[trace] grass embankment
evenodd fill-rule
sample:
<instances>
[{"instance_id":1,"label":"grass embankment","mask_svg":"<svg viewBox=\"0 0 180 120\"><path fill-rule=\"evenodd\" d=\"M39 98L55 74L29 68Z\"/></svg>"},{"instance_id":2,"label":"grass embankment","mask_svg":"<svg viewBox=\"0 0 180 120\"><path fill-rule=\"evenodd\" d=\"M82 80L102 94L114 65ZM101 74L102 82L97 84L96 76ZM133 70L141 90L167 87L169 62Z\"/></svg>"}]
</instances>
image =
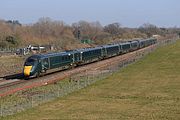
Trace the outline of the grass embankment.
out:
<instances>
[{"instance_id":1,"label":"grass embankment","mask_svg":"<svg viewBox=\"0 0 180 120\"><path fill-rule=\"evenodd\" d=\"M167 119L180 120L180 40L175 44L163 47L158 49L154 52L143 59L134 64L130 65L122 70L116 73L104 80L100 81L93 85L77 92L71 94L67 96L53 101L38 107L26 111L13 116L6 117L5 119L35 120L46 119L104 119L123 119L131 119L143 120L150 119Z\"/></svg>"}]
</instances>

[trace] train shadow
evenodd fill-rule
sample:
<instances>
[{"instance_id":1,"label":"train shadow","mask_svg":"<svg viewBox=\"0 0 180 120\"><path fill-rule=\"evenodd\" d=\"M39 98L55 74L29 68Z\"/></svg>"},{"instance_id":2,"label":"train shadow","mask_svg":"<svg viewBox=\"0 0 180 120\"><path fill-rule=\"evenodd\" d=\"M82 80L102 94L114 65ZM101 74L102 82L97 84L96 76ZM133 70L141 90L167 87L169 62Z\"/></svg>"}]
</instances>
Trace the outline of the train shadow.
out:
<instances>
[{"instance_id":1,"label":"train shadow","mask_svg":"<svg viewBox=\"0 0 180 120\"><path fill-rule=\"evenodd\" d=\"M0 78L5 79L3 80L7 80L20 79L24 79L24 75L21 73L17 73L19 74L14 74L1 77Z\"/></svg>"}]
</instances>

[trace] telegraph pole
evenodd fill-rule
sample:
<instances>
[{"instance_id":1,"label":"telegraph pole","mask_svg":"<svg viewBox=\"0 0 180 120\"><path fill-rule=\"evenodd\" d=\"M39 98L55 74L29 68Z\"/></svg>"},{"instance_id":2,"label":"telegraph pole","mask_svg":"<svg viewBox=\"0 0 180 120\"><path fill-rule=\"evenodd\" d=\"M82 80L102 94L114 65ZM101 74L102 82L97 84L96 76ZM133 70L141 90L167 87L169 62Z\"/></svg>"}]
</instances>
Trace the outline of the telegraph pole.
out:
<instances>
[{"instance_id":1,"label":"telegraph pole","mask_svg":"<svg viewBox=\"0 0 180 120\"><path fill-rule=\"evenodd\" d=\"M81 36L81 32L79 28L78 29L77 33L77 37L79 40Z\"/></svg>"}]
</instances>

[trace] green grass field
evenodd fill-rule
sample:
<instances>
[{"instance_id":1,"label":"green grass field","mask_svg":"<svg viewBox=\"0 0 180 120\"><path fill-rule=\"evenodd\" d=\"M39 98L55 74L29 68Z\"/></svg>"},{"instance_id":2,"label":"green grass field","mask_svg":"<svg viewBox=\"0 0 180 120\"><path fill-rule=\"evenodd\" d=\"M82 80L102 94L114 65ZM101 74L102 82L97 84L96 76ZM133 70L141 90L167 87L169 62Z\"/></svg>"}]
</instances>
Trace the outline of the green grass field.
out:
<instances>
[{"instance_id":1,"label":"green grass field","mask_svg":"<svg viewBox=\"0 0 180 120\"><path fill-rule=\"evenodd\" d=\"M173 120L180 120L180 40L175 44L166 46L159 48L154 52L144 58L144 59L132 64L109 77L90 86L77 92L75 92L65 97L61 98L26 111L19 113L15 115L6 117L0 119L5 120L46 120L50 119L54 120L65 119L79 120L84 119L88 119L92 120L96 119L109 120L113 119L122 120L126 119L133 120L148 120L146 119L155 120L164 120L168 119Z\"/></svg>"}]
</instances>

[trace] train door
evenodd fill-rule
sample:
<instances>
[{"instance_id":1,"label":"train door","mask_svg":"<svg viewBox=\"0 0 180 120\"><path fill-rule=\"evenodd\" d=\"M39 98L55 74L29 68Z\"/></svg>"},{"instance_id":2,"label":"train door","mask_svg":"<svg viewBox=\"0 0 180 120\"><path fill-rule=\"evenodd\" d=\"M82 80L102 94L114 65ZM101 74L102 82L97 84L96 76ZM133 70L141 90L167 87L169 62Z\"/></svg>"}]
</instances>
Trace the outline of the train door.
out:
<instances>
[{"instance_id":1,"label":"train door","mask_svg":"<svg viewBox=\"0 0 180 120\"><path fill-rule=\"evenodd\" d=\"M74 52L73 57L75 63L80 61L80 53L75 53Z\"/></svg>"},{"instance_id":2,"label":"train door","mask_svg":"<svg viewBox=\"0 0 180 120\"><path fill-rule=\"evenodd\" d=\"M120 44L118 45L119 53L120 55L122 52L122 45Z\"/></svg>"},{"instance_id":3,"label":"train door","mask_svg":"<svg viewBox=\"0 0 180 120\"><path fill-rule=\"evenodd\" d=\"M105 47L102 48L102 53L101 53L104 58L107 54L107 51Z\"/></svg>"},{"instance_id":4,"label":"train door","mask_svg":"<svg viewBox=\"0 0 180 120\"><path fill-rule=\"evenodd\" d=\"M44 58L42 61L42 68L43 72L47 72L45 71L48 70L50 66L49 65L49 59L48 58Z\"/></svg>"},{"instance_id":5,"label":"train door","mask_svg":"<svg viewBox=\"0 0 180 120\"><path fill-rule=\"evenodd\" d=\"M75 54L74 53L70 55L72 61L70 62L75 63Z\"/></svg>"}]
</instances>

